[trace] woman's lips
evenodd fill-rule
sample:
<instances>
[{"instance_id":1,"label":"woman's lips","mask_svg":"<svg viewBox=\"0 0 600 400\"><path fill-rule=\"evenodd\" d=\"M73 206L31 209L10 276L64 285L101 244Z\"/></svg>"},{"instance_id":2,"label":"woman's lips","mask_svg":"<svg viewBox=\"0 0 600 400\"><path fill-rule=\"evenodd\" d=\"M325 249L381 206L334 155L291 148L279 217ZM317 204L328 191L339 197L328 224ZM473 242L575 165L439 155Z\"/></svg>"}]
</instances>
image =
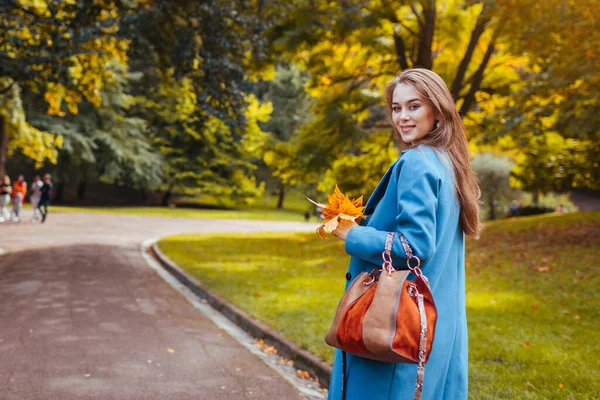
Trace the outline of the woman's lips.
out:
<instances>
[{"instance_id":1,"label":"woman's lips","mask_svg":"<svg viewBox=\"0 0 600 400\"><path fill-rule=\"evenodd\" d=\"M407 133L411 131L414 127L415 129L415 125L408 125L406 126L401 126L400 128L403 133Z\"/></svg>"}]
</instances>

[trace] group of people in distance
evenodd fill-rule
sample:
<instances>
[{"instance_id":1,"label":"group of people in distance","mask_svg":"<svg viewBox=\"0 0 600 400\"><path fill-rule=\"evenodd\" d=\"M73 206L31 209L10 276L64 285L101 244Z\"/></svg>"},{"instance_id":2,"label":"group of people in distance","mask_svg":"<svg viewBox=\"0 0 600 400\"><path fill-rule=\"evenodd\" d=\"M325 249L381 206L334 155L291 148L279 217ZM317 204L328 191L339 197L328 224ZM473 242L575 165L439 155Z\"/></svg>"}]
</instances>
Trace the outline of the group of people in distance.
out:
<instances>
[{"instance_id":1,"label":"group of people in distance","mask_svg":"<svg viewBox=\"0 0 600 400\"><path fill-rule=\"evenodd\" d=\"M50 203L50 194L53 186L50 174L45 174L43 180L39 175L34 177L33 181L29 189L23 175L19 175L16 181L11 185L11 181L8 175L4 176L0 185L0 223L7 221L21 222L21 211L28 195L33 209L32 222L45 222L48 214L48 207ZM8 209L12 202L12 212Z\"/></svg>"}]
</instances>

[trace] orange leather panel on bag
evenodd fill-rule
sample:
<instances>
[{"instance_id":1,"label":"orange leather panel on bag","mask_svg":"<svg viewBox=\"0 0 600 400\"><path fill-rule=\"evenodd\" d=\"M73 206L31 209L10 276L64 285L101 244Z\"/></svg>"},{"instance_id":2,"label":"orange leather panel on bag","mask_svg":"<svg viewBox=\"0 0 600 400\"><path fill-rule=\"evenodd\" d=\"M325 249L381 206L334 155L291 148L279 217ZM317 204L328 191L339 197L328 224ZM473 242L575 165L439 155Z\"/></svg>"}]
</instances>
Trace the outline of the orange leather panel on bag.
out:
<instances>
[{"instance_id":1,"label":"orange leather panel on bag","mask_svg":"<svg viewBox=\"0 0 600 400\"><path fill-rule=\"evenodd\" d=\"M340 322L337 332L337 340L344 345L344 350L354 354L368 354L369 352L363 341L363 321L375 295L376 285L373 285L355 302L348 307Z\"/></svg>"},{"instance_id":2,"label":"orange leather panel on bag","mask_svg":"<svg viewBox=\"0 0 600 400\"><path fill-rule=\"evenodd\" d=\"M348 306L365 293L369 288L362 283L372 280L370 276L362 271L350 285L340 301L338 306L338 310L335 316L334 321L327 334L325 340L328 345L339 348L340 344L337 339L337 331L344 314L343 311L347 309Z\"/></svg>"},{"instance_id":3,"label":"orange leather panel on bag","mask_svg":"<svg viewBox=\"0 0 600 400\"><path fill-rule=\"evenodd\" d=\"M437 313L430 290L426 284L419 278L413 281L405 281L402 289L400 302L403 306L398 308L396 335L392 343L393 350L398 353L413 360L418 360L420 337L420 317L416 299L410 296L408 290L408 285L412 283L417 285L419 293L423 294L428 328L427 333L426 360L428 360L431 350L433 342L435 325L437 317Z\"/></svg>"},{"instance_id":4,"label":"orange leather panel on bag","mask_svg":"<svg viewBox=\"0 0 600 400\"><path fill-rule=\"evenodd\" d=\"M418 360L418 353L420 337L420 320L419 311L415 299L409 295L408 290L409 281L405 281L402 288L400 303L403 306L398 308L396 324L397 322L396 334L392 343L392 350L413 360Z\"/></svg>"}]
</instances>

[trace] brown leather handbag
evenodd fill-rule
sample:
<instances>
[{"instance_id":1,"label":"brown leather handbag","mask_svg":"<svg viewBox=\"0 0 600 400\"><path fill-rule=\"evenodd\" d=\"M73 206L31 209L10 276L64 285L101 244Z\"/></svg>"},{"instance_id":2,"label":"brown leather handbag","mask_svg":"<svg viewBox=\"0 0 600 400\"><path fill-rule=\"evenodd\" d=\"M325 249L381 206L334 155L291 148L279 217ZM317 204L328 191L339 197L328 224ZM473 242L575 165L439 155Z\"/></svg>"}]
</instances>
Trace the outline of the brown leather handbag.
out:
<instances>
[{"instance_id":1,"label":"brown leather handbag","mask_svg":"<svg viewBox=\"0 0 600 400\"><path fill-rule=\"evenodd\" d=\"M391 251L395 232L389 232L386 240L385 249L382 254L383 262L381 269L374 268L370 273L361 272L348 288L339 303L332 326L328 332L325 340L327 344L342 350L342 399L345 399L346 377L346 352L365 358L385 362L418 364L417 380L414 400L421 398L424 375L424 364L428 361L433 343L437 312L428 281L420 269L420 260L414 255L410 246L404 236L400 234L401 242L407 257L408 270L397 270L392 266ZM416 276L414 280L406 280L411 271ZM411 261L416 262L415 266L411 266Z\"/></svg>"}]
</instances>

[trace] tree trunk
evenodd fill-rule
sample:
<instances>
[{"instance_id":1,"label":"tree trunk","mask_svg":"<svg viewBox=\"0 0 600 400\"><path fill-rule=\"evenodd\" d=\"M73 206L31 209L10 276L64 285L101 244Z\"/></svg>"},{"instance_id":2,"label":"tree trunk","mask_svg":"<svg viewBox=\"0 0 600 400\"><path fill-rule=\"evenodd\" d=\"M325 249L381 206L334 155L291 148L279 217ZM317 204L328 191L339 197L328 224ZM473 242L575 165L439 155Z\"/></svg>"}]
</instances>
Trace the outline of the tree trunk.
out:
<instances>
[{"instance_id":1,"label":"tree trunk","mask_svg":"<svg viewBox=\"0 0 600 400\"><path fill-rule=\"evenodd\" d=\"M532 202L535 207L539 206L539 192L538 190L534 190L532 193Z\"/></svg>"},{"instance_id":2,"label":"tree trunk","mask_svg":"<svg viewBox=\"0 0 600 400\"><path fill-rule=\"evenodd\" d=\"M65 184L62 180L60 183L59 181L56 187L56 191L54 199L54 202L59 203L63 202L64 200L64 190Z\"/></svg>"},{"instance_id":3,"label":"tree trunk","mask_svg":"<svg viewBox=\"0 0 600 400\"><path fill-rule=\"evenodd\" d=\"M84 180L80 180L77 187L77 199L79 200L83 200L85 196L86 188L86 181Z\"/></svg>"},{"instance_id":4,"label":"tree trunk","mask_svg":"<svg viewBox=\"0 0 600 400\"><path fill-rule=\"evenodd\" d=\"M488 214L489 220L495 220L496 218L496 214L494 197L492 196L489 201L489 216Z\"/></svg>"},{"instance_id":5,"label":"tree trunk","mask_svg":"<svg viewBox=\"0 0 600 400\"><path fill-rule=\"evenodd\" d=\"M423 8L424 22L422 27L416 64L415 66L431 69L433 64L432 52L432 48L435 29L436 9L436 4L435 0L426 0L423 4Z\"/></svg>"},{"instance_id":6,"label":"tree trunk","mask_svg":"<svg viewBox=\"0 0 600 400\"><path fill-rule=\"evenodd\" d=\"M6 173L6 167L8 144L9 137L8 126L8 122L3 119L5 118L0 117L0 179L2 179Z\"/></svg>"},{"instance_id":7,"label":"tree trunk","mask_svg":"<svg viewBox=\"0 0 600 400\"><path fill-rule=\"evenodd\" d=\"M490 20L490 17L487 12L485 5L488 2L484 2L484 6L477 20L475 27L473 28L468 46L458 68L457 73L453 82L451 92L454 98L458 99L462 88L465 75L472 58L475 49L481 36L485 30L486 26Z\"/></svg>"},{"instance_id":8,"label":"tree trunk","mask_svg":"<svg viewBox=\"0 0 600 400\"><path fill-rule=\"evenodd\" d=\"M475 94L480 88L481 83L483 79L485 70L490 59L495 50L495 45L496 35L494 35L491 40L489 44L483 59L478 69L473 76L471 87L468 93L465 97L459 113L463 116L468 112L475 101Z\"/></svg>"},{"instance_id":9,"label":"tree trunk","mask_svg":"<svg viewBox=\"0 0 600 400\"><path fill-rule=\"evenodd\" d=\"M169 201L172 196L172 191L174 186L174 182L172 179L163 197L161 204L161 206L167 207L169 205Z\"/></svg>"},{"instance_id":10,"label":"tree trunk","mask_svg":"<svg viewBox=\"0 0 600 400\"><path fill-rule=\"evenodd\" d=\"M397 60L399 64L401 70L405 70L409 68L406 56L406 49L405 44L402 38L399 33L394 33L394 40L396 55Z\"/></svg>"},{"instance_id":11,"label":"tree trunk","mask_svg":"<svg viewBox=\"0 0 600 400\"><path fill-rule=\"evenodd\" d=\"M278 200L277 209L282 209L283 207L284 200L285 194L285 185L283 184L281 184L279 190L279 195Z\"/></svg>"}]
</instances>

